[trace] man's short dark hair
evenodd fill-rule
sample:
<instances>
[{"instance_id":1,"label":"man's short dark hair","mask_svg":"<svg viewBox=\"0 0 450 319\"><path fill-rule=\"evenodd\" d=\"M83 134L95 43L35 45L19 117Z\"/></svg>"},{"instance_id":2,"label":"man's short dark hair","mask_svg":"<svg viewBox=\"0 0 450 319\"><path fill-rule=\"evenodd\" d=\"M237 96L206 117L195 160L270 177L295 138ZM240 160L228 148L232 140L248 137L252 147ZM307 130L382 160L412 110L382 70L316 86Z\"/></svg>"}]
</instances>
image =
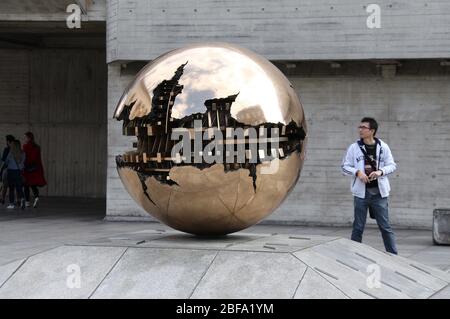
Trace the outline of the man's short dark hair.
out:
<instances>
[{"instance_id":1,"label":"man's short dark hair","mask_svg":"<svg viewBox=\"0 0 450 319\"><path fill-rule=\"evenodd\" d=\"M365 117L361 119L361 123L365 122L369 123L370 129L373 129L374 131L374 136L375 136L378 129L378 125L377 121L373 118L369 117Z\"/></svg>"},{"instance_id":2,"label":"man's short dark hair","mask_svg":"<svg viewBox=\"0 0 450 319\"><path fill-rule=\"evenodd\" d=\"M13 142L15 139L16 138L12 135L6 135L6 141L9 142Z\"/></svg>"}]
</instances>

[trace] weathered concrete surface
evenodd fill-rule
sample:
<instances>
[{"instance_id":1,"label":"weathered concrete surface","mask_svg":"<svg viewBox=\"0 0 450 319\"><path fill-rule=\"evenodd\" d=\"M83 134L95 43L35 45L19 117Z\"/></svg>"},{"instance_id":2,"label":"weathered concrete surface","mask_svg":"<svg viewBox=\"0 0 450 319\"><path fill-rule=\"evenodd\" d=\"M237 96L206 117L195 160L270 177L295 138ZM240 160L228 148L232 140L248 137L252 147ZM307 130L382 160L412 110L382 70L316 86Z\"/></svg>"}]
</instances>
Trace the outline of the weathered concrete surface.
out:
<instances>
[{"instance_id":1,"label":"weathered concrete surface","mask_svg":"<svg viewBox=\"0 0 450 319\"><path fill-rule=\"evenodd\" d=\"M271 59L277 60L360 59L440 58L450 57L450 39L447 34L450 23L450 3L437 0L419 1L398 0L394 2L387 0L380 0L376 2L380 6L381 28L371 29L366 26L370 13L366 12L368 4L355 0L347 1L311 0L306 1L286 0L277 1L261 0L245 2L234 0L216 2L207 0L185 1L181 0L166 2L139 0L122 1L113 0L107 2L108 46L108 62L119 60L148 60L156 58L163 52L194 42L221 41L243 45Z\"/></svg>"},{"instance_id":2,"label":"weathered concrete surface","mask_svg":"<svg viewBox=\"0 0 450 319\"><path fill-rule=\"evenodd\" d=\"M450 209L435 209L433 213L433 223L432 227L433 233L433 241L437 244L450 245Z\"/></svg>"},{"instance_id":3,"label":"weathered concrete surface","mask_svg":"<svg viewBox=\"0 0 450 319\"><path fill-rule=\"evenodd\" d=\"M63 246L30 257L0 288L0 298L88 298L96 289L98 285L121 257L126 248L116 247L106 247ZM80 281L78 286L76 276L79 274Z\"/></svg>"},{"instance_id":4,"label":"weathered concrete surface","mask_svg":"<svg viewBox=\"0 0 450 319\"><path fill-rule=\"evenodd\" d=\"M441 290L431 297L431 299L450 299L450 285L449 285L445 287L445 288Z\"/></svg>"},{"instance_id":5,"label":"weathered concrete surface","mask_svg":"<svg viewBox=\"0 0 450 319\"><path fill-rule=\"evenodd\" d=\"M12 276L19 267L23 264L25 260L23 259L24 260L19 260L0 266L0 287Z\"/></svg>"},{"instance_id":6,"label":"weathered concrete surface","mask_svg":"<svg viewBox=\"0 0 450 319\"><path fill-rule=\"evenodd\" d=\"M448 297L448 287L450 283L450 274L402 257L391 255L346 239L322 236L311 245L298 245L298 241L312 241L313 236L296 236L292 235L239 233L222 238L204 238L163 230L125 233L64 246L31 256L23 264L19 261L1 268L5 273L6 280L0 288L0 298L212 298L413 298ZM81 288L70 288L67 284L73 274L67 272L67 265L79 265Z\"/></svg>"},{"instance_id":7,"label":"weathered concrete surface","mask_svg":"<svg viewBox=\"0 0 450 319\"><path fill-rule=\"evenodd\" d=\"M213 251L205 251L186 249L152 249L130 248L92 296L95 298L189 298L200 280L210 265L217 253Z\"/></svg>"},{"instance_id":8,"label":"weathered concrete surface","mask_svg":"<svg viewBox=\"0 0 450 319\"><path fill-rule=\"evenodd\" d=\"M192 298L281 298L285 299L290 298L294 295L296 288L306 269L306 266L290 254L268 253L255 252L221 251L195 290Z\"/></svg>"},{"instance_id":9,"label":"weathered concrete surface","mask_svg":"<svg viewBox=\"0 0 450 319\"><path fill-rule=\"evenodd\" d=\"M412 262L405 264L403 259L398 262L397 257L346 239L341 239L316 246L311 249L298 252L294 255L302 260L309 266L329 278L338 287L348 295L354 298L372 297L381 298L427 298L447 285L448 275L439 271L443 277L439 278L427 271L419 265ZM370 289L367 282L379 276L380 288Z\"/></svg>"},{"instance_id":10,"label":"weathered concrete surface","mask_svg":"<svg viewBox=\"0 0 450 319\"><path fill-rule=\"evenodd\" d=\"M308 268L304 275L294 297L296 299L347 299L350 298L341 291L328 281L322 276L311 268Z\"/></svg>"}]
</instances>

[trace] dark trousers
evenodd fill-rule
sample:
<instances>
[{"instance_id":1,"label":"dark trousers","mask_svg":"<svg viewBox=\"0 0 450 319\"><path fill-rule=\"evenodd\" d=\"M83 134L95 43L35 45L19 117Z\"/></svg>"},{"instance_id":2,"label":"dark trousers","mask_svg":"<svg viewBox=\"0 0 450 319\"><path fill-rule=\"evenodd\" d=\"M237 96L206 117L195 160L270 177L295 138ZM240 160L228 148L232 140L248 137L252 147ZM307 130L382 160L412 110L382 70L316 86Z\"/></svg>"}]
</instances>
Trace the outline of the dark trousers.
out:
<instances>
[{"instance_id":1,"label":"dark trousers","mask_svg":"<svg viewBox=\"0 0 450 319\"><path fill-rule=\"evenodd\" d=\"M7 173L7 169L5 169L1 172L0 176L1 174L2 187L0 197L0 198L3 202L5 199L8 187Z\"/></svg>"},{"instance_id":2,"label":"dark trousers","mask_svg":"<svg viewBox=\"0 0 450 319\"><path fill-rule=\"evenodd\" d=\"M34 197L35 198L39 197L39 192L38 187L34 185L32 186L26 186L28 185L24 186L25 200L29 202L30 200L30 187L33 193Z\"/></svg>"},{"instance_id":3,"label":"dark trousers","mask_svg":"<svg viewBox=\"0 0 450 319\"><path fill-rule=\"evenodd\" d=\"M9 200L10 204L14 204L15 202L15 194L14 190L16 190L18 198L18 199L22 199L24 196L23 189L23 185L22 178L20 170L12 170L8 169L7 175L9 190Z\"/></svg>"},{"instance_id":4,"label":"dark trousers","mask_svg":"<svg viewBox=\"0 0 450 319\"><path fill-rule=\"evenodd\" d=\"M372 194L366 190L365 198L363 199L354 196L354 218L353 229L351 239L358 242L362 242L362 237L366 222L368 208L370 206L375 215L375 218L382 235L383 240L386 251L397 255L397 250L395 240L395 236L389 222L388 213L388 198L382 198L380 194Z\"/></svg>"}]
</instances>

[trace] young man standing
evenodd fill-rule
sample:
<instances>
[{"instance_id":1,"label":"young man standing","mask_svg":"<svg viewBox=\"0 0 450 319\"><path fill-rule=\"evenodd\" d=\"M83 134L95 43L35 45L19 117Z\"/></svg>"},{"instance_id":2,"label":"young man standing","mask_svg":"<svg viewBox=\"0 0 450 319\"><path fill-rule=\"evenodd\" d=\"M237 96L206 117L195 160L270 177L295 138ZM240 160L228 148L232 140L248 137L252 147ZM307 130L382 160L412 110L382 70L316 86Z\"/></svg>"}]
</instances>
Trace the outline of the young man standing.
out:
<instances>
[{"instance_id":1,"label":"young man standing","mask_svg":"<svg viewBox=\"0 0 450 319\"><path fill-rule=\"evenodd\" d=\"M397 250L395 240L395 236L390 225L388 215L388 199L390 188L389 180L387 176L396 170L396 166L389 146L381 140L375 137L378 127L378 125L374 118L364 117L358 127L360 140L350 145L343 160L342 167L342 171L345 175L349 175L354 177L351 181L351 190L354 197L354 219L351 239L358 242L362 242L362 237L366 221L368 209L375 219L381 232L386 251L397 255Z\"/></svg>"}]
</instances>

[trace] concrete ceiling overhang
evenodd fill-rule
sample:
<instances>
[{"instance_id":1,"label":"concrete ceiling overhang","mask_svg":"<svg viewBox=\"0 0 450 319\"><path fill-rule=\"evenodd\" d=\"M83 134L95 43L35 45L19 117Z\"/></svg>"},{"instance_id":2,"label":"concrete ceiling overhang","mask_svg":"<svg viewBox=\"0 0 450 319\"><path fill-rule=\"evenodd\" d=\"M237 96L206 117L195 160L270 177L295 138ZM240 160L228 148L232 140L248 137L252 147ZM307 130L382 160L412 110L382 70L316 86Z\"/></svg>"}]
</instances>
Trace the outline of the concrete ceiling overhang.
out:
<instances>
[{"instance_id":1,"label":"concrete ceiling overhang","mask_svg":"<svg viewBox=\"0 0 450 319\"><path fill-rule=\"evenodd\" d=\"M105 21L106 17L106 0L24 0L20 1L10 0L2 0L0 3L0 21L65 21L67 17L72 11L66 12L69 5L74 4L78 5L81 11L81 21Z\"/></svg>"}]
</instances>

